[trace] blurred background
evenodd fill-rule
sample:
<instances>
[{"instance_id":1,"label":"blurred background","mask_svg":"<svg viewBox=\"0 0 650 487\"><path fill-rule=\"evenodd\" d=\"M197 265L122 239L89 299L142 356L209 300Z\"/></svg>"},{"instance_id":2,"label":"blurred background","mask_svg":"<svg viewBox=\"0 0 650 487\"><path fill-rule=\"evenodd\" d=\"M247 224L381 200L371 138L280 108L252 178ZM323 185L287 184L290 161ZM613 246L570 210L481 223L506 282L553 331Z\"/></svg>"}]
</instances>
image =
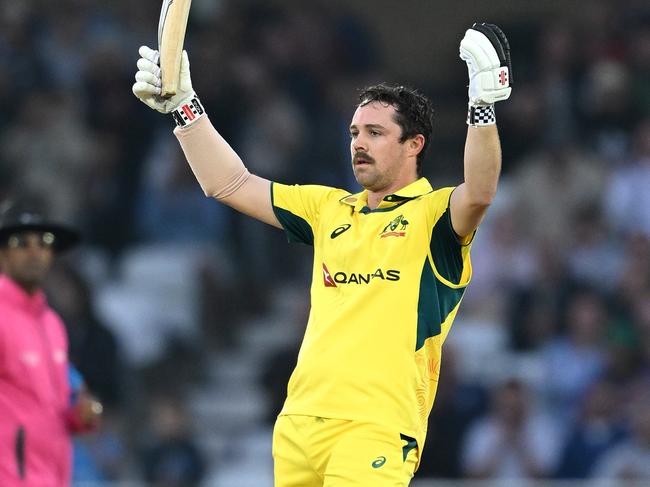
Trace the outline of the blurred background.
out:
<instances>
[{"instance_id":1,"label":"blurred background","mask_svg":"<svg viewBox=\"0 0 650 487\"><path fill-rule=\"evenodd\" d=\"M366 1L194 0L186 39L194 85L213 122L255 173L279 182L327 184L358 191L349 166L348 126L361 86L382 81L410 84L432 98L436 110L432 145L423 172L436 187L461 182L468 73L456 50L464 32L476 19L500 24L512 45L514 89L510 100L496 107L503 148L503 176L498 196L473 246L474 277L444 350L440 388L430 421L429 438L414 486L461 485L469 479L498 480L490 485L514 485L511 479L581 480L588 486L601 479L650 485L650 5L645 1L621 0ZM20 1L0 0L0 200L18 195L38 199L59 219L78 225L86 238L83 247L56 263L47 294L69 329L71 359L107 407L102 431L75 440L75 485L263 487L272 485L271 430L286 390L308 314L311 252L306 246L288 245L282 232L241 216L203 196L172 135L172 118L149 110L131 94L138 45L155 45L160 0L98 0Z\"/></svg>"}]
</instances>

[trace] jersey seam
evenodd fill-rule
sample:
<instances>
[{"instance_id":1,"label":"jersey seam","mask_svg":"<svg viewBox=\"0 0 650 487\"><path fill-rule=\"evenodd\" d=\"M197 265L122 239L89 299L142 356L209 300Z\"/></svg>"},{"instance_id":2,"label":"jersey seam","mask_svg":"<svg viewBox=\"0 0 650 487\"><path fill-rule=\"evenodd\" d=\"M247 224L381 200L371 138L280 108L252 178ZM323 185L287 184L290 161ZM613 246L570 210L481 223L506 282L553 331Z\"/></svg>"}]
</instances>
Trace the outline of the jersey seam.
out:
<instances>
[{"instance_id":1,"label":"jersey seam","mask_svg":"<svg viewBox=\"0 0 650 487\"><path fill-rule=\"evenodd\" d=\"M324 479L324 475L321 475L314 463L311 457L306 452L306 447L300 450L305 459L312 469L315 474L322 480ZM287 418L291 423L295 431L299 434L303 441L303 445L306 444L306 435L300 430L298 426L293 420L290 415L286 415ZM315 418L318 416L304 415Z\"/></svg>"},{"instance_id":2,"label":"jersey seam","mask_svg":"<svg viewBox=\"0 0 650 487\"><path fill-rule=\"evenodd\" d=\"M453 289L459 289L467 287L471 279L472 275L472 269L469 270L469 275L465 281L461 281L457 284L452 282L441 276L436 267L434 259L429 249L428 255L435 277L443 284ZM465 264L463 261L463 269L465 268ZM462 271L461 273L461 279L462 277Z\"/></svg>"}]
</instances>

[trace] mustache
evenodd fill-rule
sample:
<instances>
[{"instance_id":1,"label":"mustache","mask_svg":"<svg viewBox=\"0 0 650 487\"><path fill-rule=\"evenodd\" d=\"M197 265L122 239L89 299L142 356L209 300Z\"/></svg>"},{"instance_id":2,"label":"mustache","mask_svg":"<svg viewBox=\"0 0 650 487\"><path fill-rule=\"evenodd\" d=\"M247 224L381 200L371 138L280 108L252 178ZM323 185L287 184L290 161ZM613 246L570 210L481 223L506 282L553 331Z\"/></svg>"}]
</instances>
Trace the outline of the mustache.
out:
<instances>
[{"instance_id":1,"label":"mustache","mask_svg":"<svg viewBox=\"0 0 650 487\"><path fill-rule=\"evenodd\" d=\"M372 163L374 163L375 162L373 158L366 153L362 151L361 151L354 153L353 159L353 163L357 163L359 159Z\"/></svg>"}]
</instances>

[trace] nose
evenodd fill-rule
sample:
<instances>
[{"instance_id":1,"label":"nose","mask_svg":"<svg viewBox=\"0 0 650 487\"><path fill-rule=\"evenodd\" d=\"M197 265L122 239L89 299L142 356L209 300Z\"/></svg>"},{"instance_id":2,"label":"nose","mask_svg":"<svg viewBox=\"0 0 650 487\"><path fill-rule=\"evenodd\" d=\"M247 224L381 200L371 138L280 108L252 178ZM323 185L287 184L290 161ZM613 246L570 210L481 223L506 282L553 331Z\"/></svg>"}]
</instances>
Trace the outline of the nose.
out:
<instances>
[{"instance_id":1,"label":"nose","mask_svg":"<svg viewBox=\"0 0 650 487\"><path fill-rule=\"evenodd\" d=\"M47 254L51 253L51 248L47 247L37 244L30 244L24 248L24 255L30 259L41 259Z\"/></svg>"},{"instance_id":2,"label":"nose","mask_svg":"<svg viewBox=\"0 0 650 487\"><path fill-rule=\"evenodd\" d=\"M368 147L365 139L362 134L358 134L352 141L352 148L355 153L360 151L367 152Z\"/></svg>"}]
</instances>

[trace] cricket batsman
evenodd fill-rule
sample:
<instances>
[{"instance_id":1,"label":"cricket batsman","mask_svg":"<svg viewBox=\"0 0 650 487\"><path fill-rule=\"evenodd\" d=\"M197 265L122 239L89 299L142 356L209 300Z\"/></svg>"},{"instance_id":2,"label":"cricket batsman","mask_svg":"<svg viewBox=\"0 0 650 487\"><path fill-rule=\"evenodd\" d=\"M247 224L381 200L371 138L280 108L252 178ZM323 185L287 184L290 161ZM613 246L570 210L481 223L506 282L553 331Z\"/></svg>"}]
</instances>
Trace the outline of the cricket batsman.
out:
<instances>
[{"instance_id":1,"label":"cricket batsman","mask_svg":"<svg viewBox=\"0 0 650 487\"><path fill-rule=\"evenodd\" d=\"M172 115L176 123L175 134L204 193L241 212L285 231L289 241L314 246L310 316L295 369L290 379L285 404L276 421L273 437L275 487L374 487L407 486L417 468L426 436L427 420L436 395L442 348L471 277L470 250L474 234L495 196L501 165L501 154L494 103L508 99L512 88L510 50L505 34L494 24L475 23L460 41L460 58L467 63L469 76L467 133L464 156L464 180L455 187L435 188L419 172L432 136L432 108L430 100L409 87L380 84L363 89L349 125L351 168L362 190L354 195L345 190L317 185L286 185L249 173L243 162L212 125L192 87L187 52L182 54L177 95L162 99L158 51L141 46L133 93L150 108Z\"/></svg>"}]
</instances>

